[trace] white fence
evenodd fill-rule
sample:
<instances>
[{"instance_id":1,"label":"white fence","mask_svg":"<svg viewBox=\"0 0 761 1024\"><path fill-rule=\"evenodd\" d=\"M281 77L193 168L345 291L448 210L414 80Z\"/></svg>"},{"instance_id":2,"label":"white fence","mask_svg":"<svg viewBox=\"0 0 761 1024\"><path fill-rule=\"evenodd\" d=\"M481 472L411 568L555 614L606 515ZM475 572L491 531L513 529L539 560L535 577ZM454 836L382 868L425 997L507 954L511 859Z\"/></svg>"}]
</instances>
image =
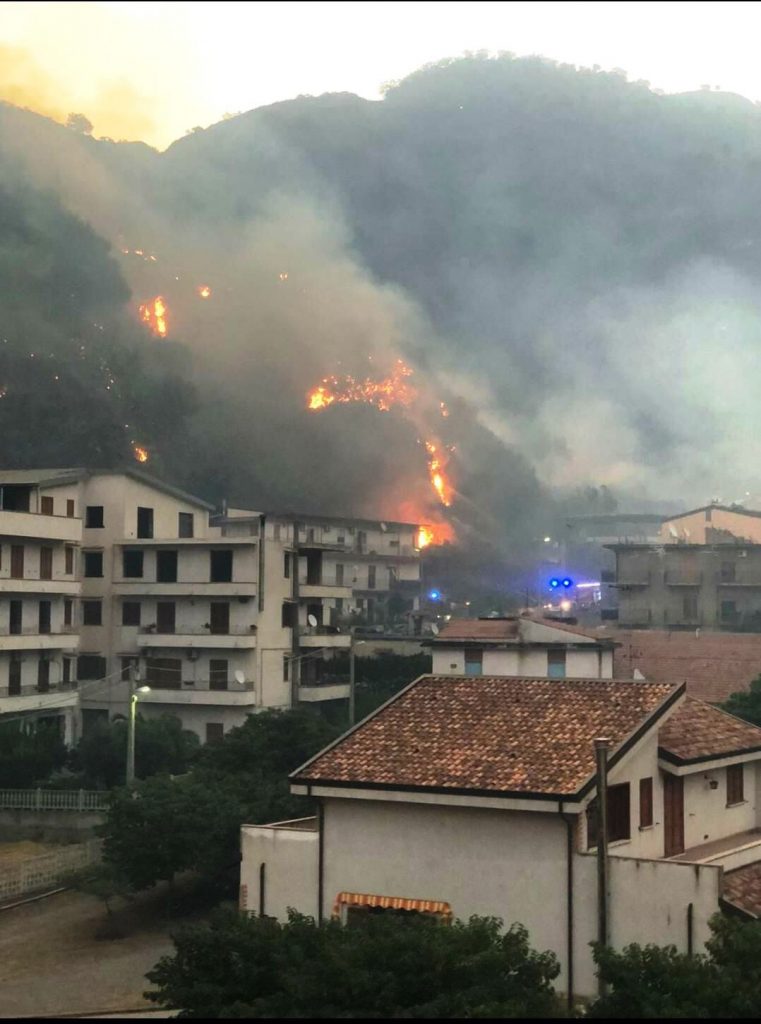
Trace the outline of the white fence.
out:
<instances>
[{"instance_id":1,"label":"white fence","mask_svg":"<svg viewBox=\"0 0 761 1024\"><path fill-rule=\"evenodd\" d=\"M0 866L0 902L28 893L48 889L60 882L68 873L98 862L100 858L101 848L101 840L92 840L86 843L75 844L16 863Z\"/></svg>"},{"instance_id":2,"label":"white fence","mask_svg":"<svg viewBox=\"0 0 761 1024\"><path fill-rule=\"evenodd\" d=\"M71 811L105 811L108 807L109 792L105 791L69 790L49 790L39 788L35 789L12 789L0 790L0 810L21 810L44 811L54 810Z\"/></svg>"}]
</instances>

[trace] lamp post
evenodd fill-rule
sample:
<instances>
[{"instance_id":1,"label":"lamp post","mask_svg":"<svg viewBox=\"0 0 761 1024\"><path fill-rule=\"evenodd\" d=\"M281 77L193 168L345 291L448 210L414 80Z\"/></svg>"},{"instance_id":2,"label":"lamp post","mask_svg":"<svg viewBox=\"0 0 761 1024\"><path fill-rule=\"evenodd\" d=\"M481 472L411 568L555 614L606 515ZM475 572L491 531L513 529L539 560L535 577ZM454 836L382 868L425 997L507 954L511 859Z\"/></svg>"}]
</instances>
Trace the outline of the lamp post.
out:
<instances>
[{"instance_id":1,"label":"lamp post","mask_svg":"<svg viewBox=\"0 0 761 1024\"><path fill-rule=\"evenodd\" d=\"M129 704L128 727L128 741L126 775L126 784L130 785L134 782L135 774L135 741L136 707L139 699L138 694L150 692L150 687L146 685L136 688L135 683L140 681L140 673L134 662L130 662L129 669Z\"/></svg>"}]
</instances>

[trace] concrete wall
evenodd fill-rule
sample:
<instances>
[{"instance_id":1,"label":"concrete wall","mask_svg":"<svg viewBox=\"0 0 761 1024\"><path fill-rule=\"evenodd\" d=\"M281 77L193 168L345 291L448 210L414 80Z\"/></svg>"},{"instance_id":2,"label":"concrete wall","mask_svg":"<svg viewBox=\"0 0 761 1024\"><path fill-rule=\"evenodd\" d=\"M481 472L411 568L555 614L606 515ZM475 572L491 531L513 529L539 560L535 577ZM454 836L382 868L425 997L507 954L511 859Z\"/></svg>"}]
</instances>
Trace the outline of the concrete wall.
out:
<instances>
[{"instance_id":1,"label":"concrete wall","mask_svg":"<svg viewBox=\"0 0 761 1024\"><path fill-rule=\"evenodd\" d=\"M742 514L714 507L697 511L690 515L678 517L666 521L661 525L660 535L664 543L674 543L675 539L671 533L671 528L677 531L680 540L687 540L691 543L704 544L707 540L707 532L713 530L721 530L729 532L735 537L745 539L753 543L761 543L761 518Z\"/></svg>"},{"instance_id":2,"label":"concrete wall","mask_svg":"<svg viewBox=\"0 0 761 1024\"><path fill-rule=\"evenodd\" d=\"M537 676L546 678L548 671L548 648L537 644L534 648L492 649L484 645L482 652L482 675ZM566 678L612 678L613 668L612 652L604 652L566 649ZM465 674L466 651L464 647L440 647L436 644L432 648L432 670L434 674Z\"/></svg>"},{"instance_id":3,"label":"concrete wall","mask_svg":"<svg viewBox=\"0 0 761 1024\"><path fill-rule=\"evenodd\" d=\"M241 832L241 909L254 913L264 913L283 921L287 919L288 908L292 907L309 916L317 918L318 852L319 833L298 828L243 825ZM260 905L260 867L264 863L264 909Z\"/></svg>"},{"instance_id":4,"label":"concrete wall","mask_svg":"<svg viewBox=\"0 0 761 1024\"><path fill-rule=\"evenodd\" d=\"M687 848L752 829L759 825L758 798L757 782L761 768L759 762L748 762L743 765L744 777L744 802L734 806L727 806L727 769L706 770L698 768L694 773L684 777L685 833L685 844ZM706 776L719 782L716 790L711 790Z\"/></svg>"},{"instance_id":5,"label":"concrete wall","mask_svg":"<svg viewBox=\"0 0 761 1024\"><path fill-rule=\"evenodd\" d=\"M208 723L221 724L225 733L233 728L244 724L248 714L254 713L256 709L252 706L223 706L211 704L172 704L168 702L157 704L140 703L139 713L147 719L159 717L163 714L169 714L179 719L184 729L194 732L202 743L206 743L206 727Z\"/></svg>"}]
</instances>

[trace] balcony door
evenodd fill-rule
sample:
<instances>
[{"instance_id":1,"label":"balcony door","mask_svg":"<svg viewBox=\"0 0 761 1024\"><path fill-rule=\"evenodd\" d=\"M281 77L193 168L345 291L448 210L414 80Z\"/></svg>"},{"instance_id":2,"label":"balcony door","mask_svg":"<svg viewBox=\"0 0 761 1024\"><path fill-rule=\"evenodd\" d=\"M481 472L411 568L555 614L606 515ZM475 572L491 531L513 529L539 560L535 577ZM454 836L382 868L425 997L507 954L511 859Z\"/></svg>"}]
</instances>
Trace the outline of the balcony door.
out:
<instances>
[{"instance_id":1,"label":"balcony door","mask_svg":"<svg viewBox=\"0 0 761 1024\"><path fill-rule=\"evenodd\" d=\"M23 610L23 604L21 600L11 600L9 603L9 633L12 635L20 635L22 632Z\"/></svg>"},{"instance_id":2,"label":"balcony door","mask_svg":"<svg viewBox=\"0 0 761 1024\"><path fill-rule=\"evenodd\" d=\"M210 602L210 634L225 635L229 634L230 618L230 607L228 602Z\"/></svg>"},{"instance_id":3,"label":"balcony door","mask_svg":"<svg viewBox=\"0 0 761 1024\"><path fill-rule=\"evenodd\" d=\"M15 579L20 579L24 578L24 545L11 545L11 577Z\"/></svg>"},{"instance_id":4,"label":"balcony door","mask_svg":"<svg viewBox=\"0 0 761 1024\"><path fill-rule=\"evenodd\" d=\"M175 634L176 611L176 607L174 602L158 602L156 616L156 631L160 634Z\"/></svg>"},{"instance_id":5,"label":"balcony door","mask_svg":"<svg viewBox=\"0 0 761 1024\"><path fill-rule=\"evenodd\" d=\"M9 663L9 677L8 675L9 685L8 692L9 696L21 695L21 662L18 660L11 660Z\"/></svg>"},{"instance_id":6,"label":"balcony door","mask_svg":"<svg viewBox=\"0 0 761 1024\"><path fill-rule=\"evenodd\" d=\"M663 777L664 785L664 857L670 857L684 852L684 807L683 778L664 773Z\"/></svg>"},{"instance_id":7,"label":"balcony door","mask_svg":"<svg viewBox=\"0 0 761 1024\"><path fill-rule=\"evenodd\" d=\"M38 632L43 635L51 633L51 600L42 600L39 602L38 621Z\"/></svg>"}]
</instances>

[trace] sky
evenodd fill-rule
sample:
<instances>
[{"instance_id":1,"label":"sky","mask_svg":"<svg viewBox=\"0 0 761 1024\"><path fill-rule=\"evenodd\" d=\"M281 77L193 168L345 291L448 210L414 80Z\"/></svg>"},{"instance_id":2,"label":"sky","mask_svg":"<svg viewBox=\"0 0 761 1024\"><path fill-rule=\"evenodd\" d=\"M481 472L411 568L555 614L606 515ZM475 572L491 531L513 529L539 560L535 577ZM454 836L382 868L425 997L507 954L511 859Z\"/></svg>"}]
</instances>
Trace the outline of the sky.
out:
<instances>
[{"instance_id":1,"label":"sky","mask_svg":"<svg viewBox=\"0 0 761 1024\"><path fill-rule=\"evenodd\" d=\"M625 69L631 79L644 79L665 92L692 90L708 85L761 101L761 64L756 57L761 5L744 3L600 2L557 3L399 2L34 3L0 2L0 98L64 120L69 112L85 113L99 136L143 140L162 149L194 126L208 126L224 116L301 95L348 90L370 99L380 99L382 83L400 79L425 63L475 50L509 51L519 55L538 54L571 64Z\"/></svg>"}]
</instances>

